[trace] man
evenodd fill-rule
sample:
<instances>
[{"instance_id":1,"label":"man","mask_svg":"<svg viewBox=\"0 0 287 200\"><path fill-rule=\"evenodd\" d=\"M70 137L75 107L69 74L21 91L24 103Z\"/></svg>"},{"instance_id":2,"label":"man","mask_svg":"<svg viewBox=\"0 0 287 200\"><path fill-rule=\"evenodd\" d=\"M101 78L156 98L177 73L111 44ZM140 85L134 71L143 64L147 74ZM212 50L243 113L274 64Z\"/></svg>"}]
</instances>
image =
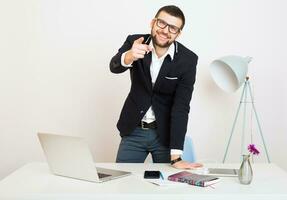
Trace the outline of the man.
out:
<instances>
[{"instance_id":1,"label":"man","mask_svg":"<svg viewBox=\"0 0 287 200\"><path fill-rule=\"evenodd\" d=\"M117 162L136 162L143 163L150 152L154 163L166 163L170 162L173 167L178 168L190 168L201 167L202 165L198 163L189 163L181 159L183 147L187 126L190 100L192 95L196 72L196 68L198 56L178 42L176 40L184 27L185 19L183 12L177 6L165 6L160 8L155 17L150 23L151 29L151 34L143 35L129 35L123 45L115 56L111 59L110 66L111 73L121 73L130 70L131 88L121 112L117 127L122 138L117 155Z\"/></svg>"}]
</instances>

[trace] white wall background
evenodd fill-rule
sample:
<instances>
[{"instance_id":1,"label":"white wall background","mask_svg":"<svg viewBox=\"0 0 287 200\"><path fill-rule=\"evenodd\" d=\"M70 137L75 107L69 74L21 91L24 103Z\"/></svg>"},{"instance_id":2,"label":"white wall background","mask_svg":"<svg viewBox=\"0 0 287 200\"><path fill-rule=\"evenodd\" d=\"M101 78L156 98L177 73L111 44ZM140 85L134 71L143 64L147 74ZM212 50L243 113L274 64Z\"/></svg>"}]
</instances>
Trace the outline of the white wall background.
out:
<instances>
[{"instance_id":1,"label":"white wall background","mask_svg":"<svg viewBox=\"0 0 287 200\"><path fill-rule=\"evenodd\" d=\"M120 137L115 126L122 106L129 89L129 78L128 73L116 75L109 72L109 62L128 34L149 32L149 23L158 9L164 5L176 3L185 12L187 24L179 40L199 55L198 74L192 102L188 130L188 134L193 137L197 159L203 161L221 161L239 100L241 89L232 94L225 93L216 86L209 73L208 66L213 59L230 54L254 57L249 70L257 109L272 162L287 170L286 150L287 140L286 114L287 114L286 81L285 77L287 72L286 49L287 44L286 9L287 3L283 0L226 0L144 1L126 0L122 1L64 0L0 0L0 178L4 177L24 164L32 161L45 160L35 133L40 131L72 135L80 135L86 137L98 162L114 162ZM262 150L262 154L256 158L256 162L267 162L256 126L255 119L248 111L248 125L245 132L254 134L254 142ZM239 125L231 144L227 162L239 162L239 155L241 130Z\"/></svg>"}]
</instances>

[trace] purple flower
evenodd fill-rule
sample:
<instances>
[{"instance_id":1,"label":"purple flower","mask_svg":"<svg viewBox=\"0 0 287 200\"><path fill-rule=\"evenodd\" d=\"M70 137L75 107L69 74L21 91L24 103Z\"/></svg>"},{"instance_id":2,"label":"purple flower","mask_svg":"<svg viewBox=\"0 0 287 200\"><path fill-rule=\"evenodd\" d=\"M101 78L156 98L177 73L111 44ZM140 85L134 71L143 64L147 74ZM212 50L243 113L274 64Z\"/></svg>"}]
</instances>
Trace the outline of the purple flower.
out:
<instances>
[{"instance_id":1,"label":"purple flower","mask_svg":"<svg viewBox=\"0 0 287 200\"><path fill-rule=\"evenodd\" d=\"M249 146L248 144L248 150L251 154L256 155L258 155L260 153L256 148L254 144L250 144Z\"/></svg>"}]
</instances>

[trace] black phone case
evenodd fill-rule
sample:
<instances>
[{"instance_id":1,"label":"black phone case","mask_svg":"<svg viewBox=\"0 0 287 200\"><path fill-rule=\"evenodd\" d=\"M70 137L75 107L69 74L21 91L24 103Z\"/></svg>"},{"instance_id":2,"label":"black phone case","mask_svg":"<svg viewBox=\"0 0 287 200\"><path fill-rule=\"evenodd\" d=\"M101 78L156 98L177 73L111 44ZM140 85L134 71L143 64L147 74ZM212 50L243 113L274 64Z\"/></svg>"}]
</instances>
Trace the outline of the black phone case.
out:
<instances>
[{"instance_id":1,"label":"black phone case","mask_svg":"<svg viewBox=\"0 0 287 200\"><path fill-rule=\"evenodd\" d=\"M144 174L144 178L147 179L159 179L160 177L160 171L145 171Z\"/></svg>"}]
</instances>

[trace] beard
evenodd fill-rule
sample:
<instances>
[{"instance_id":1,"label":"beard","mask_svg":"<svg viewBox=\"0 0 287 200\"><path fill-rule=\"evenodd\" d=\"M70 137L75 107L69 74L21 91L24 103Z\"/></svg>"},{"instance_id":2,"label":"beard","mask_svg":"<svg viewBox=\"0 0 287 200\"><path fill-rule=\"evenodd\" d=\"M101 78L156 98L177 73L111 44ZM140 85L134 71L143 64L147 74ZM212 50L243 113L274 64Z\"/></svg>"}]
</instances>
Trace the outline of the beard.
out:
<instances>
[{"instance_id":1,"label":"beard","mask_svg":"<svg viewBox=\"0 0 287 200\"><path fill-rule=\"evenodd\" d=\"M151 31L151 38L153 42L153 44L161 48L167 48L175 41L169 39L171 38L167 35L161 32L157 31L154 34L153 31ZM159 34L164 35L166 37L167 37L168 40L166 42L162 43L160 41L158 38L159 36Z\"/></svg>"}]
</instances>

